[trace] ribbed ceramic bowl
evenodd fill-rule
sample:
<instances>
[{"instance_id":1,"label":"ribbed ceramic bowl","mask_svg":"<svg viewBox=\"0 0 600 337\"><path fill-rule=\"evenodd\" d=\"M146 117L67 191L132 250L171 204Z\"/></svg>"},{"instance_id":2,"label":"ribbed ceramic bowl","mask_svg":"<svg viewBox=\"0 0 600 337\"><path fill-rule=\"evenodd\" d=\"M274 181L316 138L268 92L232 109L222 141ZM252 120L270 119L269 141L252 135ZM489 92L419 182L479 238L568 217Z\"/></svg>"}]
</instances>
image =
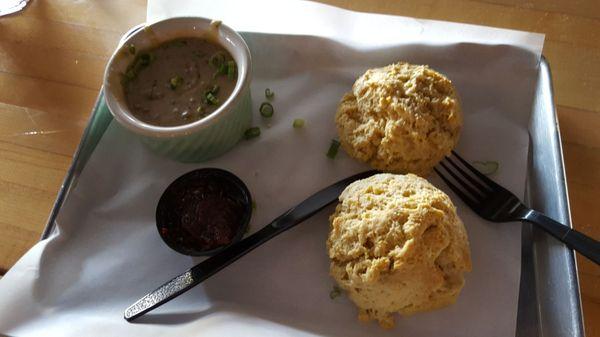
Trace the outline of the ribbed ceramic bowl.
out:
<instances>
[{"instance_id":1,"label":"ribbed ceramic bowl","mask_svg":"<svg viewBox=\"0 0 600 337\"><path fill-rule=\"evenodd\" d=\"M161 21L134 29L122 39L119 46L112 56L106 68L104 76L104 88L107 105L117 122L138 136L154 152L182 162L198 162L219 156L235 145L242 137L245 130L250 127L252 120L250 90L251 72L251 56L247 45L240 35L228 26L219 24L217 34L208 35L212 20L199 17L179 17ZM133 55L123 51L131 43L139 50L149 49L169 40L185 37L208 37L213 35L219 44L229 51L237 64L237 83L230 97L215 111L202 119L185 125L165 127L146 123L136 118L130 111L126 103L124 92L121 82L121 78L127 67L133 59Z\"/></svg>"}]
</instances>

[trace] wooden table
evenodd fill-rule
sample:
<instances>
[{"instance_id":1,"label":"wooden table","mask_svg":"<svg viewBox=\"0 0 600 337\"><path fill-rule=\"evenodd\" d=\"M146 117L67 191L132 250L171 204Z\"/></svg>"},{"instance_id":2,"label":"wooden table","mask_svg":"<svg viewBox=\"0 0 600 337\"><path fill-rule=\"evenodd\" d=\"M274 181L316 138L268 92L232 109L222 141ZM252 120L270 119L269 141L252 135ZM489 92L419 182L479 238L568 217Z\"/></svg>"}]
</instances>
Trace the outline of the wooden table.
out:
<instances>
[{"instance_id":1,"label":"wooden table","mask_svg":"<svg viewBox=\"0 0 600 337\"><path fill-rule=\"evenodd\" d=\"M88 118L99 89L105 63L121 35L130 27L145 20L146 0L104 0L100 1L34 0L25 11L10 17L0 18L0 190L0 275L6 270L38 240ZM600 159L600 11L599 0L564 1L560 0L534 0L524 3L517 0L414 0L394 1L326 0L330 4L355 10L478 24L546 33L544 52L552 67L566 166L573 221L578 229L596 238L600 238ZM580 257L578 262L587 337L600 337L600 268Z\"/></svg>"}]
</instances>

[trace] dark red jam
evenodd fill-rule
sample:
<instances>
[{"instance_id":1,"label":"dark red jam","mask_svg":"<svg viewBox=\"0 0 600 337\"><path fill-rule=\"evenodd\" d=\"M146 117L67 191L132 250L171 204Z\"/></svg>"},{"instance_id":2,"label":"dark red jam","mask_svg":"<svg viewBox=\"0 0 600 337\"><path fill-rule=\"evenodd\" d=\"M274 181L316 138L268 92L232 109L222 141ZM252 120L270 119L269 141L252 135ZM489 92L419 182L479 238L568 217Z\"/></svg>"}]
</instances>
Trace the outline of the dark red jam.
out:
<instances>
[{"instance_id":1,"label":"dark red jam","mask_svg":"<svg viewBox=\"0 0 600 337\"><path fill-rule=\"evenodd\" d=\"M178 178L164 192L157 207L156 219L159 232L164 241L172 248L183 254L192 255L207 255L222 247L226 246L241 238L250 219L251 211L251 197L246 187L241 180L229 172L219 169L208 168L192 171Z\"/></svg>"}]
</instances>

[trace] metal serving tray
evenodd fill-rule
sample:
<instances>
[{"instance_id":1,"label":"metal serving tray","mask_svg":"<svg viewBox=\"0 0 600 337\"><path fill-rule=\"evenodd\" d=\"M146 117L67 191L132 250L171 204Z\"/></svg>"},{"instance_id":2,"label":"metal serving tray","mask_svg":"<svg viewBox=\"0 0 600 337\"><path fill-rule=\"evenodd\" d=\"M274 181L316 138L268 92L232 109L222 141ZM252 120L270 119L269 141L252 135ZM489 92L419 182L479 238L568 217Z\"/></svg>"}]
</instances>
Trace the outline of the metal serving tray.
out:
<instances>
[{"instance_id":1,"label":"metal serving tray","mask_svg":"<svg viewBox=\"0 0 600 337\"><path fill-rule=\"evenodd\" d=\"M522 234L522 263L516 337L584 337L584 331L580 300L578 279L573 251L555 239L528 224L524 224ZM537 87L529 129L530 137L530 146L526 193L526 198L530 206L569 226L571 222L560 135L553 97L552 79L548 62L543 57L540 63ZM104 102L103 92L101 91L96 102L89 121L49 217L42 239L48 237L54 229L55 220L71 190L76 184L80 174L111 121L112 117Z\"/></svg>"}]
</instances>

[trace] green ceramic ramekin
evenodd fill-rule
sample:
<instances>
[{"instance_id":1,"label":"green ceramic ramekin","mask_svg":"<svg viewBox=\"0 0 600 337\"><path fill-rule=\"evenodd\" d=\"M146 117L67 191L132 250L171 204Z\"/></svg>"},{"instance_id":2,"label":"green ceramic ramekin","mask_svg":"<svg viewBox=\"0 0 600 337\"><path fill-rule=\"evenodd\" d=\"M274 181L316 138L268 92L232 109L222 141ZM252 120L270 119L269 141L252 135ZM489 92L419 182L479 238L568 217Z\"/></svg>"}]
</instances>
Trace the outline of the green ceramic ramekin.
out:
<instances>
[{"instance_id":1,"label":"green ceramic ramekin","mask_svg":"<svg viewBox=\"0 0 600 337\"><path fill-rule=\"evenodd\" d=\"M237 83L231 95L216 111L197 121L184 125L169 127L152 125L139 120L128 110L121 82L121 76L134 57L123 51L123 47L132 44L139 50L151 48L165 41L183 37L203 37L207 36L212 20L199 17L177 17L154 23L134 31L123 39L107 65L104 76L104 89L107 105L118 123L140 137L141 141L154 152L182 162L199 162L219 156L234 146L243 136L244 131L251 126L252 114L250 91L250 86L252 69L251 64L251 56L247 45L240 35L228 26L220 24L216 35L212 35L233 57L237 65L238 74Z\"/></svg>"}]
</instances>

